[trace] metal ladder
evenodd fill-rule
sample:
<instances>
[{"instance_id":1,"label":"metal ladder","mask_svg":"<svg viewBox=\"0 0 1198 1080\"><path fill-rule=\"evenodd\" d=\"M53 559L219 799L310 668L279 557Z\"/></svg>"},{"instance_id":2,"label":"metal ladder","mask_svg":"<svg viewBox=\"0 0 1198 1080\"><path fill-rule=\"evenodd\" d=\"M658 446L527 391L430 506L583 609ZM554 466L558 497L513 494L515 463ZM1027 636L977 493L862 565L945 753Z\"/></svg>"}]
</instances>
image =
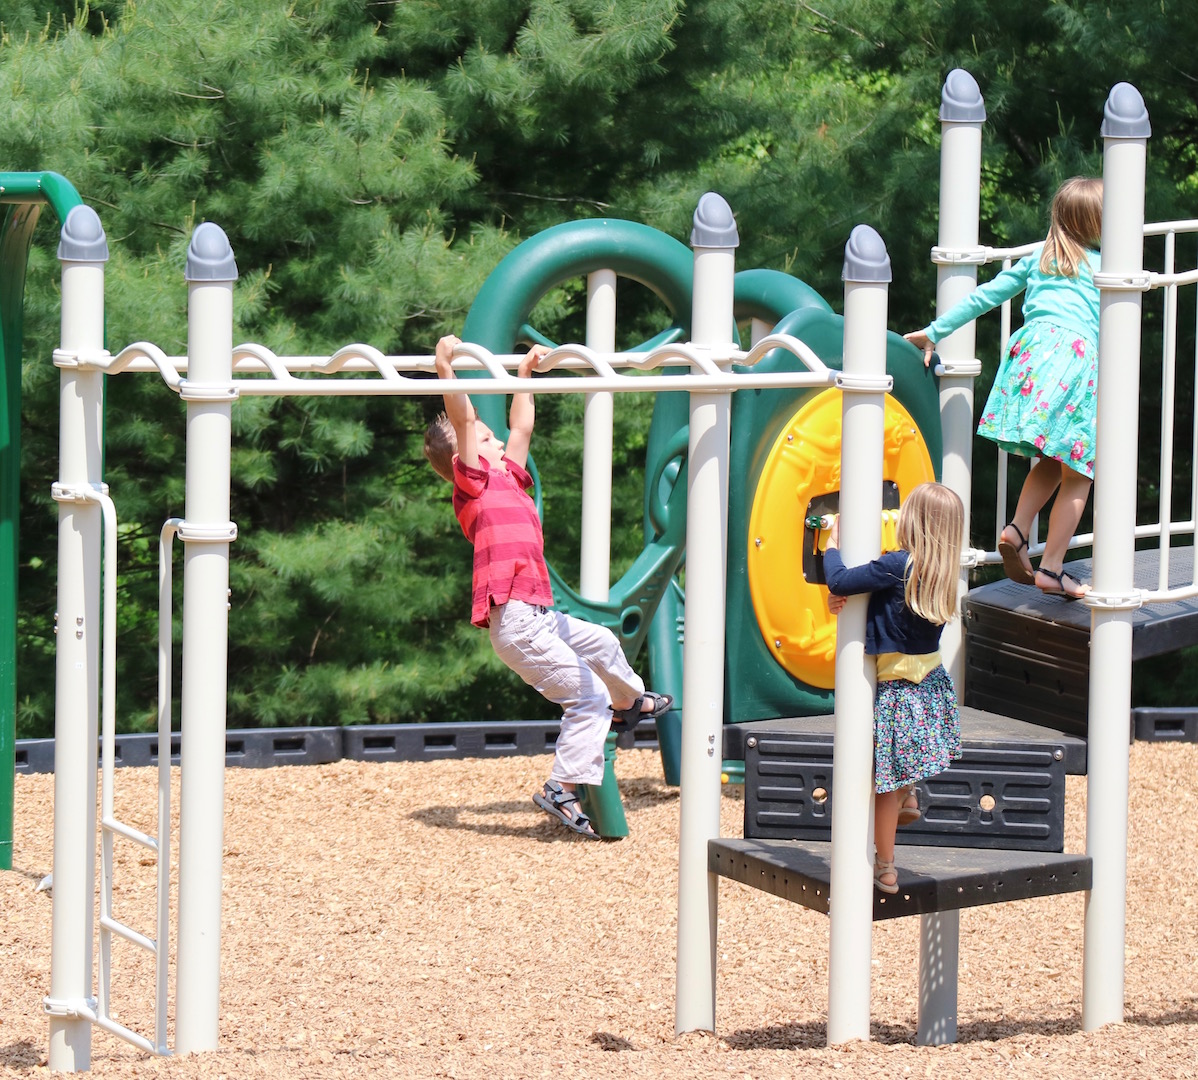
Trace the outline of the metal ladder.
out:
<instances>
[{"instance_id":1,"label":"metal ladder","mask_svg":"<svg viewBox=\"0 0 1198 1080\"><path fill-rule=\"evenodd\" d=\"M98 981L95 1014L90 1018L96 1025L153 1055L170 1055L166 1037L169 945L170 814L172 626L172 583L171 544L181 519L168 519L161 529L159 549L158 793L157 836L151 836L115 819L113 811L113 777L115 760L116 580L116 513L111 499L103 492L96 496L104 515L104 587L101 766L101 880ZM110 994L112 939L114 934L150 952L155 958L155 1020L153 1041L112 1019ZM156 937L150 939L112 916L113 840L118 835L155 853L157 864Z\"/></svg>"}]
</instances>

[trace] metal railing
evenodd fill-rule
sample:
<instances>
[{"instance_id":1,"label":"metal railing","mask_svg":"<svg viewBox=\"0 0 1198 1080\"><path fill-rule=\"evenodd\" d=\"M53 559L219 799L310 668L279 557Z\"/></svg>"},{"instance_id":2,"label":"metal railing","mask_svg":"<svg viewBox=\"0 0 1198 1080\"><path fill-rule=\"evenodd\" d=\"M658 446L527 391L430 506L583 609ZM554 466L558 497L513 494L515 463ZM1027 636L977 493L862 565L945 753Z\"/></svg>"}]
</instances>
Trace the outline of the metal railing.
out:
<instances>
[{"instance_id":1,"label":"metal railing","mask_svg":"<svg viewBox=\"0 0 1198 1080\"><path fill-rule=\"evenodd\" d=\"M1157 538L1160 552L1157 587L1153 590L1141 590L1144 603L1176 601L1198 595L1198 545L1189 572L1189 584L1170 589L1169 580L1171 543L1174 536L1194 536L1198 524L1198 469L1191 469L1189 515L1179 520L1172 517L1174 485L1177 366L1178 288L1198 284L1198 268L1178 272L1175 265L1178 236L1198 236L1198 218L1145 224L1144 237L1163 237L1162 270L1148 271L1130 287L1162 292L1161 326L1162 330L1160 457L1156 519L1135 524L1136 539ZM1009 520L1008 452L998 448L993 548L971 552L973 565L993 565L1002 562L996 548L1004 523ZM1007 248L984 247L956 254L980 265L1000 263L1003 271L1036 248L1036 243ZM1012 331L1012 299L999 305L999 362ZM1198 392L1196 388L1190 450L1191 461L1198 461ZM1071 550L1093 546L1093 532L1075 534L1067 546ZM1045 545L1038 540L1038 517L1028 537L1030 555L1041 553ZM1198 319L1196 315L1194 369L1198 374ZM942 250L940 258L948 260L954 253Z\"/></svg>"}]
</instances>

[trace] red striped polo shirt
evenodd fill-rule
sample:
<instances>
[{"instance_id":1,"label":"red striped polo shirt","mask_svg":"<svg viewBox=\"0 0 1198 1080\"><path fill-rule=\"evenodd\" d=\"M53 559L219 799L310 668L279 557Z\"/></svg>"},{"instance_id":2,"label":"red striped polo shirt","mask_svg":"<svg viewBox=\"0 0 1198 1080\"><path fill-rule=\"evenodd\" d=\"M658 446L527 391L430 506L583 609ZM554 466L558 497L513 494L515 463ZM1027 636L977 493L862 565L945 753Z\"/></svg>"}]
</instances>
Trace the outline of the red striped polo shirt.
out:
<instances>
[{"instance_id":1,"label":"red striped polo shirt","mask_svg":"<svg viewBox=\"0 0 1198 1080\"><path fill-rule=\"evenodd\" d=\"M475 626L488 627L491 606L504 604L513 598L530 604L552 606L553 596L543 552L543 533L533 500L526 491L534 484L527 470L504 457L508 472L490 468L482 459L478 468L464 466L455 454L453 461L453 508L466 537L474 546L472 609L471 620Z\"/></svg>"}]
</instances>

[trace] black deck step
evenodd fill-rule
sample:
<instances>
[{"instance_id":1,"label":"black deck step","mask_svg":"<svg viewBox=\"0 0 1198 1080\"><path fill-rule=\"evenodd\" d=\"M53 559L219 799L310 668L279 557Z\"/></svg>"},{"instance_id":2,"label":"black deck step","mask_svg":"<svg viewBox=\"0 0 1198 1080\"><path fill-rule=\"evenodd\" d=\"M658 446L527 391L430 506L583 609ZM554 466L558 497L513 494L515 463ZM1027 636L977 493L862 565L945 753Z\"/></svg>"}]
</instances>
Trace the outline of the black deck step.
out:
<instances>
[{"instance_id":1,"label":"black deck step","mask_svg":"<svg viewBox=\"0 0 1198 1080\"><path fill-rule=\"evenodd\" d=\"M1084 737L1088 730L1089 646L1091 611L1086 605L1047 596L1033 586L1002 580L970 590L964 599L966 672L964 704L981 709L1015 714L1026 721ZM1131 612L1133 662L1198 644L1198 597L1162 604L1146 605ZM1133 578L1135 588L1153 590L1158 587L1159 549L1136 551ZM1194 549L1186 547L1169 550L1169 587L1181 587L1193 579ZM1078 581L1091 581L1092 560L1086 559L1067 563L1066 568Z\"/></svg>"},{"instance_id":2,"label":"black deck step","mask_svg":"<svg viewBox=\"0 0 1198 1080\"><path fill-rule=\"evenodd\" d=\"M980 849L901 847L896 856L899 892L891 896L874 889L874 921L1086 890L1092 888L1092 861L1084 855ZM826 914L829 910L831 844L827 842L726 838L708 841L709 871Z\"/></svg>"},{"instance_id":3,"label":"black deck step","mask_svg":"<svg viewBox=\"0 0 1198 1080\"><path fill-rule=\"evenodd\" d=\"M999 847L1058 852L1064 849L1065 772L1085 772L1086 748L1082 740L1005 717L964 708L961 715L963 756L945 771L919 784L922 819L898 832L902 845L961 847ZM832 772L834 716L820 716L745 723L745 796L744 836L748 838L827 841L836 789Z\"/></svg>"}]
</instances>

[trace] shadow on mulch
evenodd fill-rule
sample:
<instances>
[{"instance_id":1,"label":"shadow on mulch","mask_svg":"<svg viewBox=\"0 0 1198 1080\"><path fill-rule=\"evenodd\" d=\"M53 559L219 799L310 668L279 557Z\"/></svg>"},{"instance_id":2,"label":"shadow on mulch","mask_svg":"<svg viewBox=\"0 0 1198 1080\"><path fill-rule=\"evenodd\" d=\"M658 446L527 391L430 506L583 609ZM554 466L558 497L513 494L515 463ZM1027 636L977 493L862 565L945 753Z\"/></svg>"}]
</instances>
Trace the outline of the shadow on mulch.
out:
<instances>
[{"instance_id":1,"label":"shadow on mulch","mask_svg":"<svg viewBox=\"0 0 1198 1080\"><path fill-rule=\"evenodd\" d=\"M23 1040L0 1048L0 1065L18 1069L38 1067L41 1063L41 1055L40 1048L34 1045L31 1041Z\"/></svg>"},{"instance_id":2,"label":"shadow on mulch","mask_svg":"<svg viewBox=\"0 0 1198 1080\"><path fill-rule=\"evenodd\" d=\"M9 872L25 878L33 882L38 882L42 881L48 871L41 871L27 870L23 868L13 866Z\"/></svg>"},{"instance_id":3,"label":"shadow on mulch","mask_svg":"<svg viewBox=\"0 0 1198 1080\"><path fill-rule=\"evenodd\" d=\"M527 801L508 801L462 806L439 806L423 808L408 815L410 819L432 828L468 831L484 836L517 838L544 843L554 843L565 840L595 843L592 839L581 837L545 814L532 803L531 798ZM529 823L518 825L465 819L462 815L487 815L492 814L518 814Z\"/></svg>"},{"instance_id":4,"label":"shadow on mulch","mask_svg":"<svg viewBox=\"0 0 1198 1080\"><path fill-rule=\"evenodd\" d=\"M1198 998L1190 998L1188 1007L1180 1007L1167 1012L1151 1014L1145 1013L1131 1013L1124 1018L1126 1023L1149 1027L1166 1026L1177 1024L1198 1024Z\"/></svg>"},{"instance_id":5,"label":"shadow on mulch","mask_svg":"<svg viewBox=\"0 0 1198 1080\"><path fill-rule=\"evenodd\" d=\"M825 1021L820 1021L742 1030L723 1036L722 1041L731 1049L742 1050L783 1049L821 1049L827 1047L827 1027ZM959 1026L956 1043L992 1042L1015 1036L1072 1034L1081 1030L1080 1018L1067 1020L1051 1019L1026 1021L976 1022ZM871 1023L870 1041L885 1045L913 1045L916 1040L917 1030L907 1025Z\"/></svg>"},{"instance_id":6,"label":"shadow on mulch","mask_svg":"<svg viewBox=\"0 0 1198 1080\"><path fill-rule=\"evenodd\" d=\"M624 1038L607 1032L595 1032L590 1040L601 1049L608 1052L633 1051L637 1049L635 1045Z\"/></svg>"}]
</instances>

